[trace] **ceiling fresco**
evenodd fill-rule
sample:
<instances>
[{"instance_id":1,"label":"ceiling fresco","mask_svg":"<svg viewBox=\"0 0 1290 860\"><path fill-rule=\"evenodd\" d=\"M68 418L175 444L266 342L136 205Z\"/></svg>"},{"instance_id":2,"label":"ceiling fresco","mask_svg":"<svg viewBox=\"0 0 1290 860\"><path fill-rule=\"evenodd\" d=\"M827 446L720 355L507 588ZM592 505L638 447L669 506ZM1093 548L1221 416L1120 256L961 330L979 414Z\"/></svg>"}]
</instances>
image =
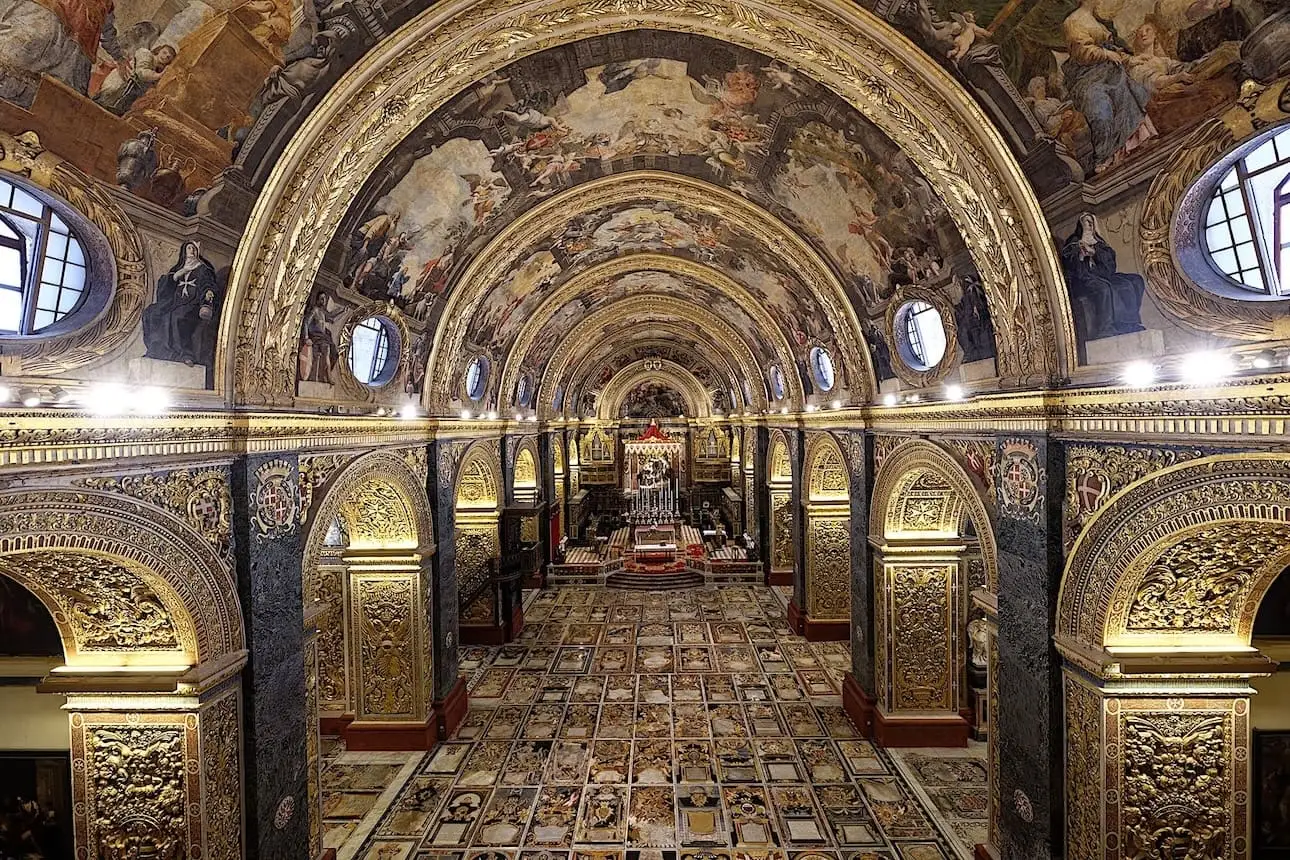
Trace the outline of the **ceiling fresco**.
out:
<instances>
[{"instance_id":1,"label":"ceiling fresco","mask_svg":"<svg viewBox=\"0 0 1290 860\"><path fill-rule=\"evenodd\" d=\"M1290 3L1282 0L969 0L860 0L862 4L895 25L966 84L994 120L1023 152L1046 139L1054 140L1086 177L1099 177L1138 158L1237 102L1242 79L1269 80L1290 57Z\"/></svg>"},{"instance_id":2,"label":"ceiling fresco","mask_svg":"<svg viewBox=\"0 0 1290 860\"><path fill-rule=\"evenodd\" d=\"M397 148L356 197L327 257L332 272L315 287L338 326L357 305L386 300L399 309L415 338L435 330L462 290L461 277L488 243L533 207L581 183L630 170L670 171L720 186L745 198L810 243L842 286L869 341L871 364L881 365L886 310L899 286L915 282L958 299L980 281L961 237L930 185L887 137L828 90L756 53L694 35L633 31L580 42L527 57L475 84L426 121ZM798 282L780 254L724 221L718 208L696 213L663 201L617 205L552 224L547 238L526 249L490 249L516 255L516 264L485 298L464 308L471 314L461 339L446 348L487 355L495 366L506 357L523 322L569 278L599 261L644 251L672 254L719 268L744 286L780 324L806 382L805 357L818 344L840 355L838 323L851 327L827 299ZM963 318L984 328L976 358L994 355L988 314L969 312ZM560 319L572 323L575 311L567 307Z\"/></svg>"},{"instance_id":3,"label":"ceiling fresco","mask_svg":"<svg viewBox=\"0 0 1290 860\"><path fill-rule=\"evenodd\" d=\"M571 393L569 404L569 414L594 414L598 396L615 376L626 367L647 359L669 362L689 372L709 392L712 410L723 411L733 408L732 403L753 403L751 389L744 399L739 399L737 380L745 379L744 373L724 363L729 357L717 351L712 343L690 336L680 335L674 330L651 329L634 336L628 344L615 340L603 341L588 348L576 367L570 368L564 378L551 382Z\"/></svg>"},{"instance_id":4,"label":"ceiling fresco","mask_svg":"<svg viewBox=\"0 0 1290 860\"><path fill-rule=\"evenodd\" d=\"M661 382L644 382L630 389L624 397L619 409L619 418L642 419L653 419L676 418L685 415L686 403L684 396L674 388Z\"/></svg>"}]
</instances>

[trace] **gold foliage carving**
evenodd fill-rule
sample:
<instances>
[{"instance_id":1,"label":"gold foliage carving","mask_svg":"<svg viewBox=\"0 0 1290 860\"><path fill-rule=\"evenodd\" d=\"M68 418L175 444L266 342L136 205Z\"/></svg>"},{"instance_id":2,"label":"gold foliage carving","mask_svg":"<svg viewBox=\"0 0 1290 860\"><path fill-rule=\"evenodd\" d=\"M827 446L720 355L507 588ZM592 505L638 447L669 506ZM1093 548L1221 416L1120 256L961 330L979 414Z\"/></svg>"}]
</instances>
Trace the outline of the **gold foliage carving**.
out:
<instances>
[{"instance_id":1,"label":"gold foliage carving","mask_svg":"<svg viewBox=\"0 0 1290 860\"><path fill-rule=\"evenodd\" d=\"M187 835L187 808L185 786L184 728L180 726L135 726L116 725L89 727L85 733L85 767L87 774L87 814L90 824L93 860L113 860L130 857L180 858L188 856Z\"/></svg>"},{"instance_id":2,"label":"gold foliage carving","mask_svg":"<svg viewBox=\"0 0 1290 860\"><path fill-rule=\"evenodd\" d=\"M75 653L98 651L167 650L194 649L190 633L183 644L174 616L174 608L167 606L150 582L154 577L139 567L124 560L80 553L50 551L0 559L0 571L28 587L53 609L56 623L65 634L70 634Z\"/></svg>"},{"instance_id":3,"label":"gold foliage carving","mask_svg":"<svg viewBox=\"0 0 1290 860\"><path fill-rule=\"evenodd\" d=\"M341 466L354 455L345 453L329 453L327 454L301 454L299 458L299 479L300 513L302 525L307 521L312 509L315 492L326 484Z\"/></svg>"},{"instance_id":4,"label":"gold foliage carving","mask_svg":"<svg viewBox=\"0 0 1290 860\"><path fill-rule=\"evenodd\" d=\"M316 133L296 137L252 218L247 242L239 249L220 354L235 357L234 382L238 401L275 402L289 398L294 378L294 341L323 255L352 197L346 193L372 174L394 145L468 83L519 57L593 35L640 27L697 32L763 51L798 68L850 102L901 147L944 200L982 276L999 340L998 358L1002 376L1047 375L1056 369L1059 343L1072 343L1069 323L1057 332L1052 319L1067 319L1054 256L1046 242L1037 205L987 120L966 96L947 85L945 74L929 58L889 45L886 31L868 14L821 3L791 2L771 7L752 2L714 4L692 0L552 0L520 11L505 3L482 0L450 14L423 15L396 37L402 49L375 57L355 69L356 86L336 93L317 111ZM1052 291L1062 312L1050 314L1044 291Z\"/></svg>"},{"instance_id":5,"label":"gold foliage carving","mask_svg":"<svg viewBox=\"0 0 1290 860\"><path fill-rule=\"evenodd\" d=\"M782 432L777 432L772 436L768 461L770 465L768 472L770 481L780 483L789 483L792 479L792 465L787 442Z\"/></svg>"},{"instance_id":6,"label":"gold foliage carving","mask_svg":"<svg viewBox=\"0 0 1290 860\"><path fill-rule=\"evenodd\" d=\"M1067 854L1069 860L1102 860L1100 851L1102 822L1101 816L1103 772L1102 757L1105 746L1102 737L1102 710L1100 694L1067 674L1064 679L1066 722L1066 802Z\"/></svg>"},{"instance_id":7,"label":"gold foliage carving","mask_svg":"<svg viewBox=\"0 0 1290 860\"><path fill-rule=\"evenodd\" d=\"M496 462L497 458L495 449L491 454L488 446L475 445L467 455L459 470L456 493L456 505L457 509L492 509L499 505L501 496L498 476L500 472Z\"/></svg>"},{"instance_id":8,"label":"gold foliage carving","mask_svg":"<svg viewBox=\"0 0 1290 860\"><path fill-rule=\"evenodd\" d=\"M364 715L399 716L413 716L415 707L414 689L415 677L412 662L415 643L414 620L418 606L413 578L360 578L352 585L356 590L355 620L358 632L359 664L362 672L360 713Z\"/></svg>"},{"instance_id":9,"label":"gold foliage carving","mask_svg":"<svg viewBox=\"0 0 1290 860\"><path fill-rule=\"evenodd\" d=\"M1269 572L1274 576L1283 569L1279 559L1290 551L1290 524L1279 527L1267 524L1238 522L1216 525L1194 533L1166 549L1145 567L1129 608L1125 627L1132 631L1201 630L1235 633L1238 613L1250 589L1264 580Z\"/></svg>"},{"instance_id":10,"label":"gold foliage carving","mask_svg":"<svg viewBox=\"0 0 1290 860\"><path fill-rule=\"evenodd\" d=\"M782 491L774 491L770 495L772 542L772 569L779 571L795 569L794 532L793 526L794 520L790 494Z\"/></svg>"},{"instance_id":11,"label":"gold foliage carving","mask_svg":"<svg viewBox=\"0 0 1290 860\"><path fill-rule=\"evenodd\" d=\"M496 523L480 527L458 528L455 535L456 553L456 565L459 599L463 605L484 587L490 576L490 561L498 556L499 546Z\"/></svg>"},{"instance_id":12,"label":"gold foliage carving","mask_svg":"<svg viewBox=\"0 0 1290 860\"><path fill-rule=\"evenodd\" d=\"M887 567L891 622L893 707L897 709L930 710L948 710L955 707L953 682L955 663L951 632L954 622L955 566L902 566Z\"/></svg>"},{"instance_id":13,"label":"gold foliage carving","mask_svg":"<svg viewBox=\"0 0 1290 860\"><path fill-rule=\"evenodd\" d=\"M181 470L139 475L84 478L77 483L90 489L120 493L163 508L177 515L211 543L218 554L230 564L231 536L229 474L223 469Z\"/></svg>"},{"instance_id":14,"label":"gold foliage carving","mask_svg":"<svg viewBox=\"0 0 1290 860\"><path fill-rule=\"evenodd\" d=\"M1152 447L1104 446L1074 444L1067 447L1066 492L1064 503L1065 540L1068 549L1081 530L1096 512L1119 491L1135 481L1171 465L1204 456L1202 450Z\"/></svg>"},{"instance_id":15,"label":"gold foliage carving","mask_svg":"<svg viewBox=\"0 0 1290 860\"><path fill-rule=\"evenodd\" d=\"M1234 825L1229 757L1232 745L1230 715L1172 713L1128 714L1122 717L1123 770L1121 836L1125 858L1185 857L1189 860L1222 860L1228 856Z\"/></svg>"},{"instance_id":16,"label":"gold foliage carving","mask_svg":"<svg viewBox=\"0 0 1290 860\"><path fill-rule=\"evenodd\" d=\"M371 478L350 491L341 503L338 512L350 537L350 546L355 548L404 546L416 548L419 538L414 504L394 484L379 478Z\"/></svg>"},{"instance_id":17,"label":"gold foliage carving","mask_svg":"<svg viewBox=\"0 0 1290 860\"><path fill-rule=\"evenodd\" d=\"M204 781L203 796L206 813L206 840L209 860L241 860L242 855L240 719L237 693L230 693L202 712L201 719L202 776Z\"/></svg>"},{"instance_id":18,"label":"gold foliage carving","mask_svg":"<svg viewBox=\"0 0 1290 860\"><path fill-rule=\"evenodd\" d=\"M807 572L807 604L809 617L813 620L848 620L850 616L851 568L850 543L850 517L811 516L809 520Z\"/></svg>"},{"instance_id":19,"label":"gold foliage carving","mask_svg":"<svg viewBox=\"0 0 1290 860\"><path fill-rule=\"evenodd\" d=\"M831 437L813 437L809 444L807 459L809 479L808 488L808 499L815 501L840 500L849 500L849 472L840 450Z\"/></svg>"},{"instance_id":20,"label":"gold foliage carving","mask_svg":"<svg viewBox=\"0 0 1290 860\"><path fill-rule=\"evenodd\" d=\"M1137 623L1162 623L1150 618L1173 611L1148 609L1165 598L1146 594L1138 601L1139 588L1148 569L1173 546L1204 530L1232 529L1244 521L1242 534L1283 534L1290 519L1290 458L1273 454L1247 453L1211 456L1166 467L1127 487L1092 518L1070 553L1059 596L1057 635L1095 646L1119 643L1139 632L1130 628L1131 607ZM1283 546L1233 599L1225 624L1234 640L1247 643L1259 599L1278 569L1290 562L1290 546ZM1170 572L1154 571L1148 591L1231 588L1212 581L1214 570L1205 566L1211 582L1201 585L1176 578L1183 568ZM1172 622L1200 623L1202 627L1169 627L1173 636L1214 635L1213 619L1205 620L1208 608L1183 616L1172 616ZM1180 550L1174 560L1177 566L1202 552L1198 543L1195 550ZM1229 558L1239 557L1242 551L1233 544ZM1270 551L1273 543L1261 541L1260 546Z\"/></svg>"},{"instance_id":21,"label":"gold foliage carving","mask_svg":"<svg viewBox=\"0 0 1290 860\"><path fill-rule=\"evenodd\" d=\"M347 692L345 656L347 652L344 584L345 578L344 568L336 565L318 567L313 580L317 585L316 599L328 605L329 609L327 619L320 625L316 643L318 654L318 695L320 700L330 708L345 711L350 705Z\"/></svg>"},{"instance_id":22,"label":"gold foliage carving","mask_svg":"<svg viewBox=\"0 0 1290 860\"><path fill-rule=\"evenodd\" d=\"M514 479L514 485L518 488L538 487L538 476L535 456L530 445L520 448L515 460Z\"/></svg>"},{"instance_id":23,"label":"gold foliage carving","mask_svg":"<svg viewBox=\"0 0 1290 860\"><path fill-rule=\"evenodd\" d=\"M113 284L114 292L107 310L89 325L63 335L31 339L14 350L21 364L16 368L6 368L6 372L33 375L58 374L102 360L113 355L125 346L141 321L143 309L150 293L142 242L131 220L100 183L92 179L71 164L45 151L34 133L28 132L16 137L0 131L0 168L25 177L63 199L102 233L112 251L115 272L106 273L105 278Z\"/></svg>"},{"instance_id":24,"label":"gold foliage carving","mask_svg":"<svg viewBox=\"0 0 1290 860\"><path fill-rule=\"evenodd\" d=\"M181 646L189 656L202 660L240 649L243 641L241 613L231 573L207 542L196 538L186 524L168 512L121 494L47 488L42 490L0 493L0 562L20 582L28 559L46 551L111 558L126 566L119 569L145 573L145 583L169 614ZM64 642L74 641L69 627L64 629ZM56 600L44 598L47 606L58 607ZM41 586L24 583L38 593Z\"/></svg>"}]
</instances>

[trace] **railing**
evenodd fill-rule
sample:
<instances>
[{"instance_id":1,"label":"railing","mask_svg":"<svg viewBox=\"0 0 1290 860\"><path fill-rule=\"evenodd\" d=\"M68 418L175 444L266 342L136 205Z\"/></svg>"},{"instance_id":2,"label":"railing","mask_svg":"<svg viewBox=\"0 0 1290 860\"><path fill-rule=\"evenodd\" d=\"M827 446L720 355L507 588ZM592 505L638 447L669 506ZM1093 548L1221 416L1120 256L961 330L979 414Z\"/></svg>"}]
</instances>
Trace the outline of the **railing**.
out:
<instances>
[{"instance_id":1,"label":"railing","mask_svg":"<svg viewBox=\"0 0 1290 860\"><path fill-rule=\"evenodd\" d=\"M540 546L535 544L515 552L503 555L498 561L497 568L498 579L508 580L520 577L530 576L539 572L542 564L539 552Z\"/></svg>"}]
</instances>

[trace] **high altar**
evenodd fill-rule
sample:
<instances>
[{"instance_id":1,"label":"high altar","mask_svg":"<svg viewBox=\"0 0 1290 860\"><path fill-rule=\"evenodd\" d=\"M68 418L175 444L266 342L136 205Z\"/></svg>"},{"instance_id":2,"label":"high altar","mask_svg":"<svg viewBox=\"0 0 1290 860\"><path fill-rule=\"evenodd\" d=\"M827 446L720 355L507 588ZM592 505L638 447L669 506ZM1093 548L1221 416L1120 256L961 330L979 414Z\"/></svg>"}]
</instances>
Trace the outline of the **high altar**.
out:
<instances>
[{"instance_id":1,"label":"high altar","mask_svg":"<svg viewBox=\"0 0 1290 860\"><path fill-rule=\"evenodd\" d=\"M679 490L685 486L685 454L683 441L673 439L661 429L654 420L638 438L624 443L623 491L629 502L628 521L637 524L675 523L680 519Z\"/></svg>"}]
</instances>

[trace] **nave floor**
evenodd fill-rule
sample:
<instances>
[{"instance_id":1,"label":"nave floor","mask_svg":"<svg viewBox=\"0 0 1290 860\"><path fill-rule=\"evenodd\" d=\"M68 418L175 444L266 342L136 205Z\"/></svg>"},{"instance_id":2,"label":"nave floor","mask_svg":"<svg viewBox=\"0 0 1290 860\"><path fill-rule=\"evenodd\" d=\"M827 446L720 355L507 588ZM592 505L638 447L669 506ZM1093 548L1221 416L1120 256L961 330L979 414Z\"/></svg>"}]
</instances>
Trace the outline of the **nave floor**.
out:
<instances>
[{"instance_id":1,"label":"nave floor","mask_svg":"<svg viewBox=\"0 0 1290 860\"><path fill-rule=\"evenodd\" d=\"M781 596L762 587L724 586L658 594L577 588L539 592L529 604L521 640L505 647L465 649L461 666L471 692L470 709L457 738L428 753L347 753L335 739L325 739L324 812L327 845L339 848L338 860L939 860L970 857L970 845L983 837L986 788L981 750L903 750L893 756L857 737L840 706L840 682L850 657L846 643L808 643L788 630Z\"/></svg>"}]
</instances>

